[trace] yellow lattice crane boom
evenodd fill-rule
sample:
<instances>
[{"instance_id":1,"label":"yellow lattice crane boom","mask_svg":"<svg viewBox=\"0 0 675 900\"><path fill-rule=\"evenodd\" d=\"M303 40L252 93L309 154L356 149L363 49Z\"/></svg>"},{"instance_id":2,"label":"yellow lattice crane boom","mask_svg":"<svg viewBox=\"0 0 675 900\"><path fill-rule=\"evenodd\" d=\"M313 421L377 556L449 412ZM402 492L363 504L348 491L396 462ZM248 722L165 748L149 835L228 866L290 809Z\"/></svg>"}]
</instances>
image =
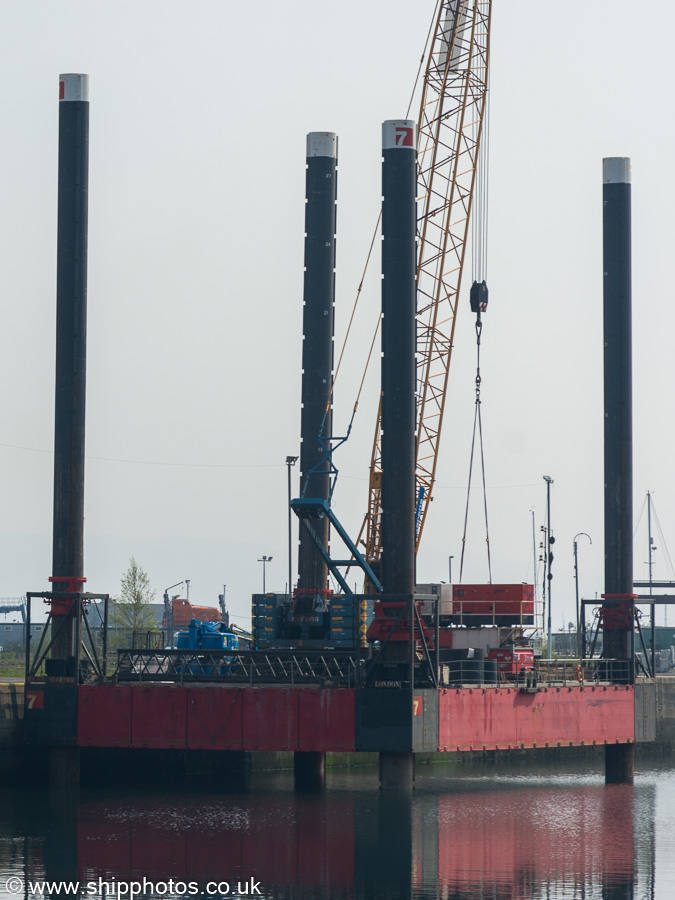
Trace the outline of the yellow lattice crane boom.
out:
<instances>
[{"instance_id":1,"label":"yellow lattice crane boom","mask_svg":"<svg viewBox=\"0 0 675 900\"><path fill-rule=\"evenodd\" d=\"M417 280L417 435L416 483L418 495L416 548L420 540L434 484L456 320L488 90L489 47L492 0L439 0L427 53L418 120L418 232L419 238ZM380 416L379 411L370 469L368 509L365 522L365 556L369 563L378 563L381 553L381 505Z\"/></svg>"}]
</instances>

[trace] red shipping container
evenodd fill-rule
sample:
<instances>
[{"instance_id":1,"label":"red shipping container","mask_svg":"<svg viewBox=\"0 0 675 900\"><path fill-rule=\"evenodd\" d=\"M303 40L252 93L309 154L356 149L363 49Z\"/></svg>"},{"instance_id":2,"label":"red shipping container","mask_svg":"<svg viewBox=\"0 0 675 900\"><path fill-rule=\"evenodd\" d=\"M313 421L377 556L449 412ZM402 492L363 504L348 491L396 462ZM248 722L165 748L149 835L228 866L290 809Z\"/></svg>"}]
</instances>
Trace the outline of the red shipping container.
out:
<instances>
[{"instance_id":1,"label":"red shipping container","mask_svg":"<svg viewBox=\"0 0 675 900\"><path fill-rule=\"evenodd\" d=\"M534 624L534 589L532 585L522 584L499 584L453 585L453 622L468 625L482 625L486 624L505 625L521 624L526 625Z\"/></svg>"}]
</instances>

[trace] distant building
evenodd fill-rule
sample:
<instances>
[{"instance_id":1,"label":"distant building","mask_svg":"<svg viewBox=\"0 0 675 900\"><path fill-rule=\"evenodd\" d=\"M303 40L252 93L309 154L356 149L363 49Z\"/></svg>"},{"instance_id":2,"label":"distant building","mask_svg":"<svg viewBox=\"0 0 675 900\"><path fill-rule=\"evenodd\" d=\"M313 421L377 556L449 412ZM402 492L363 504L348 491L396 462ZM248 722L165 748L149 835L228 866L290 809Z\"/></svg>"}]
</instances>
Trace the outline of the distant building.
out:
<instances>
[{"instance_id":1,"label":"distant building","mask_svg":"<svg viewBox=\"0 0 675 900\"><path fill-rule=\"evenodd\" d=\"M578 656L578 641L576 631L570 632L561 632L552 634L552 643L553 651L557 656L570 657L574 657Z\"/></svg>"},{"instance_id":2,"label":"distant building","mask_svg":"<svg viewBox=\"0 0 675 900\"><path fill-rule=\"evenodd\" d=\"M3 606L0 604L0 649L16 651L25 647L26 624L21 621L18 612L11 612L11 621L6 620L9 614L3 615ZM162 627L162 618L164 614L164 603L153 603L148 605L153 615L153 629L161 634L151 640L151 645L163 646L166 642ZM93 602L88 608L88 619L90 628L95 632L100 632L104 619L103 603ZM32 649L36 649L42 634L46 626L45 622L32 622L31 627ZM120 628L117 643L130 647L139 642L139 638L134 639L133 632ZM109 626L109 636L117 630L113 626Z\"/></svg>"},{"instance_id":3,"label":"distant building","mask_svg":"<svg viewBox=\"0 0 675 900\"><path fill-rule=\"evenodd\" d=\"M0 648L5 650L22 648L25 644L26 625L21 622L0 622ZM31 636L33 641L39 640L45 627L45 623L33 623L31 626Z\"/></svg>"}]
</instances>

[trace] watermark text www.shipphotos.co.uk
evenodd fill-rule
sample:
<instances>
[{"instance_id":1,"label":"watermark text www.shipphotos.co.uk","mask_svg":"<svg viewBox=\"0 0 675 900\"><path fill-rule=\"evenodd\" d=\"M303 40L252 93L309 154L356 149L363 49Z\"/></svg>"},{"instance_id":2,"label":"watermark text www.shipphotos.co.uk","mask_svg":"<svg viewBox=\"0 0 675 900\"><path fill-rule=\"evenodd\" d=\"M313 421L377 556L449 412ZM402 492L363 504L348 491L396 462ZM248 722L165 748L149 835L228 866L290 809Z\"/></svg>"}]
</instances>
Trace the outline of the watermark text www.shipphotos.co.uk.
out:
<instances>
[{"instance_id":1,"label":"watermark text www.shipphotos.co.uk","mask_svg":"<svg viewBox=\"0 0 675 900\"><path fill-rule=\"evenodd\" d=\"M261 896L260 883L253 878L247 880L219 881L211 881L203 885L193 881L183 881L171 879L164 881L155 881L145 878L141 880L123 881L98 879L93 881L79 882L25 881L21 877L11 876L4 880L0 877L0 891L4 888L8 894L26 897L90 897L105 900L131 900L144 896L175 898L186 897L230 897Z\"/></svg>"}]
</instances>

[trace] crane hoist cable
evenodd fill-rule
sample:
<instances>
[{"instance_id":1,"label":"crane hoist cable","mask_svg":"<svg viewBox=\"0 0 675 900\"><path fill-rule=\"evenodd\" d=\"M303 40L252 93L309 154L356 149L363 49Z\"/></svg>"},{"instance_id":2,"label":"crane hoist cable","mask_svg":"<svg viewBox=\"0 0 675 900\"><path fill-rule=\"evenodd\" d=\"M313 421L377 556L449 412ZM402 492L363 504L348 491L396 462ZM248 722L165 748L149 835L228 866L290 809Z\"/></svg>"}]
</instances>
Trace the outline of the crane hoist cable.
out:
<instances>
[{"instance_id":1,"label":"crane hoist cable","mask_svg":"<svg viewBox=\"0 0 675 900\"><path fill-rule=\"evenodd\" d=\"M472 282L484 282L487 277L488 249L488 222L490 131L490 76L488 71L487 81L484 118L482 139L480 144L476 166L475 196L471 222L472 236Z\"/></svg>"},{"instance_id":2,"label":"crane hoist cable","mask_svg":"<svg viewBox=\"0 0 675 900\"><path fill-rule=\"evenodd\" d=\"M476 315L476 330L477 362L475 382L475 409L463 534L460 567L460 583L462 579L466 543L475 447L477 433L480 452L488 573L488 582L492 583L491 562L483 435L481 411L481 384L480 357L482 326L482 313L486 311L488 302L487 272L488 224L489 123L489 82L488 80L483 140L480 145L476 170L476 202L473 213L472 230L472 260L473 282L470 292L470 301L471 309Z\"/></svg>"},{"instance_id":3,"label":"crane hoist cable","mask_svg":"<svg viewBox=\"0 0 675 900\"><path fill-rule=\"evenodd\" d=\"M475 409L468 482L460 565L460 583L462 578L465 552L473 466L476 441L476 434L478 433L480 453L486 535L486 542L488 569L488 583L492 583L491 561L489 535L488 515L484 451L481 411L481 398L480 394L482 378L480 372L480 345L482 328L481 311L479 307L476 323L477 347L477 368L475 382ZM481 286L485 285L484 281Z\"/></svg>"}]
</instances>

